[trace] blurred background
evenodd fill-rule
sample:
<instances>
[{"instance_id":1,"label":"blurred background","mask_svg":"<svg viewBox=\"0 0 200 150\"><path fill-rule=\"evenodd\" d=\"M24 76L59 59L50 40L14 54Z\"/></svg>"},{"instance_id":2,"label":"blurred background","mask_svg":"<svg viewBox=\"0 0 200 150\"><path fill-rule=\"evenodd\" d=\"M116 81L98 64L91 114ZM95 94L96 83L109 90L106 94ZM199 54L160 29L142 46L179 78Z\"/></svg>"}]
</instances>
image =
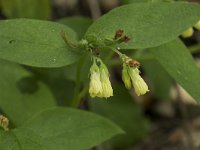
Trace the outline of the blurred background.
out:
<instances>
[{"instance_id":1,"label":"blurred background","mask_svg":"<svg viewBox=\"0 0 200 150\"><path fill-rule=\"evenodd\" d=\"M146 95L138 98L133 91L129 92L125 89L121 80L121 66L116 59L114 54L112 62L108 64L112 69L111 74L114 85L115 96L107 101L90 99L86 94L82 99L81 109L89 110L104 116L112 120L122 127L128 133L119 136L92 149L95 150L182 150L196 150L200 149L200 107L192 97L180 86L175 82L155 59L139 59L142 65L142 75L150 86L151 92ZM151 0L0 0L0 19L26 18L46 20L50 20L67 25L77 32L80 40L89 26L102 15L116 7L130 3L141 2L147 2ZM78 64L74 64L60 68L38 68L22 66L27 70L33 74L30 78L25 78L19 82L19 87L29 93L33 92L38 89L37 82L41 81L47 85L52 92L59 106L68 106L73 97L75 82L76 70L74 66ZM200 32L195 30L193 36L186 39L182 39L186 45L190 48L198 67L200 68L200 50L199 46L200 40ZM83 68L84 71L80 79L82 83L89 82L88 77L89 63L87 58ZM138 54L137 51L125 51L130 57L137 58ZM191 0L190 2L200 3L200 0ZM165 1L174 1L172 0L162 0ZM160 0L152 0L155 1L162 1Z\"/></svg>"}]
</instances>

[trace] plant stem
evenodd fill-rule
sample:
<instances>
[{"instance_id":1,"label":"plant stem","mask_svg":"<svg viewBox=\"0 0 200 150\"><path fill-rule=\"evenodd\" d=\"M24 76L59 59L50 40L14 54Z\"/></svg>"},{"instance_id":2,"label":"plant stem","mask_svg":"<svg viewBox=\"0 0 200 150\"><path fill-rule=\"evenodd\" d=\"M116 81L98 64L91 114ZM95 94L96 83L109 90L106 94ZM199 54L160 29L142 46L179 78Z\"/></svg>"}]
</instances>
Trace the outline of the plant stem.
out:
<instances>
[{"instance_id":1,"label":"plant stem","mask_svg":"<svg viewBox=\"0 0 200 150\"><path fill-rule=\"evenodd\" d=\"M81 99L85 96L88 91L88 84L85 84L83 89L82 90L79 94L78 96L80 100Z\"/></svg>"},{"instance_id":2,"label":"plant stem","mask_svg":"<svg viewBox=\"0 0 200 150\"><path fill-rule=\"evenodd\" d=\"M80 79L81 75L81 70L83 66L85 58L85 54L82 58L81 57L77 66L76 77L76 81L75 86L74 95L71 105L73 107L79 107L80 102L81 98L79 97L79 93L81 85Z\"/></svg>"},{"instance_id":3,"label":"plant stem","mask_svg":"<svg viewBox=\"0 0 200 150\"><path fill-rule=\"evenodd\" d=\"M200 51L200 44L199 44L189 47L189 49L192 54L196 53Z\"/></svg>"},{"instance_id":4,"label":"plant stem","mask_svg":"<svg viewBox=\"0 0 200 150\"><path fill-rule=\"evenodd\" d=\"M140 61L145 60L149 60L154 59L153 55L152 55L148 53L147 54L139 55L135 55L134 58L139 60ZM192 46L188 48L191 53L193 54L199 52L200 52L200 44L199 44ZM121 64L121 60L115 59L117 60L112 60L110 63L111 67L112 66L120 65ZM123 54L113 48L108 47L111 49L115 52L120 55L122 54L123 56Z\"/></svg>"},{"instance_id":5,"label":"plant stem","mask_svg":"<svg viewBox=\"0 0 200 150\"><path fill-rule=\"evenodd\" d=\"M123 54L119 51L116 49L112 47L105 47L109 49L110 49L119 55L120 57L124 55L125 54Z\"/></svg>"}]
</instances>

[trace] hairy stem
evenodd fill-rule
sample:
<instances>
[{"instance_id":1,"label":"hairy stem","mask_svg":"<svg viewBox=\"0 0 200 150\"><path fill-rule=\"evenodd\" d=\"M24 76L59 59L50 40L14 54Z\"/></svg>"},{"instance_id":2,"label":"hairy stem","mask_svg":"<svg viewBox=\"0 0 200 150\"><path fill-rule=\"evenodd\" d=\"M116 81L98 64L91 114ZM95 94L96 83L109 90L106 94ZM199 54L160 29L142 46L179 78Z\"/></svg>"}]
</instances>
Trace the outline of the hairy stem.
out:
<instances>
[{"instance_id":1,"label":"hairy stem","mask_svg":"<svg viewBox=\"0 0 200 150\"><path fill-rule=\"evenodd\" d=\"M75 86L74 95L71 105L73 107L79 107L80 102L81 98L79 97L79 93L81 85L80 76L81 78L81 71L84 63L85 57L84 55L79 61L78 65L77 66L76 77L76 81Z\"/></svg>"}]
</instances>

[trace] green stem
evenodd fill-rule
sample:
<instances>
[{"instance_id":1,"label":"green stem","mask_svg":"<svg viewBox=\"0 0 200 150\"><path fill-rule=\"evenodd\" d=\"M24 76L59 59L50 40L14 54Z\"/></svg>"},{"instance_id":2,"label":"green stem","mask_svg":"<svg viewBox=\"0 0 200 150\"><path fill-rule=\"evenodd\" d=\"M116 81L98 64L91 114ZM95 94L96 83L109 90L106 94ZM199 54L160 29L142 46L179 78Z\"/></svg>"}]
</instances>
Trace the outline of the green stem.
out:
<instances>
[{"instance_id":1,"label":"green stem","mask_svg":"<svg viewBox=\"0 0 200 150\"><path fill-rule=\"evenodd\" d=\"M108 47L104 47L107 48L118 54L122 61L123 63L128 57L128 56L122 53L116 49L112 47L106 46Z\"/></svg>"},{"instance_id":2,"label":"green stem","mask_svg":"<svg viewBox=\"0 0 200 150\"><path fill-rule=\"evenodd\" d=\"M80 79L81 75L81 70L83 66L85 58L85 54L82 58L81 57L77 66L76 77L76 81L75 86L74 95L71 105L73 107L79 107L79 106L81 99L80 97L79 99L79 93L81 85Z\"/></svg>"},{"instance_id":3,"label":"green stem","mask_svg":"<svg viewBox=\"0 0 200 150\"><path fill-rule=\"evenodd\" d=\"M138 55L140 54L134 56L134 58L140 61L146 60L150 60L155 58L154 57L152 54L146 53L142 55ZM200 52L200 44L199 44L192 46L188 48L191 53L193 54L199 52ZM121 60L115 59L117 60L112 60L110 63L111 67L112 66L120 65L121 64Z\"/></svg>"},{"instance_id":4,"label":"green stem","mask_svg":"<svg viewBox=\"0 0 200 150\"><path fill-rule=\"evenodd\" d=\"M110 49L116 53L121 57L125 55L116 49L112 47L105 47L109 49Z\"/></svg>"},{"instance_id":5,"label":"green stem","mask_svg":"<svg viewBox=\"0 0 200 150\"><path fill-rule=\"evenodd\" d=\"M199 44L189 47L190 52L194 54L195 53L199 52L200 50L200 44Z\"/></svg>"},{"instance_id":6,"label":"green stem","mask_svg":"<svg viewBox=\"0 0 200 150\"><path fill-rule=\"evenodd\" d=\"M83 89L82 90L79 94L78 96L80 100L81 99L84 97L85 97L86 93L87 95L88 89L88 84L85 84Z\"/></svg>"}]
</instances>

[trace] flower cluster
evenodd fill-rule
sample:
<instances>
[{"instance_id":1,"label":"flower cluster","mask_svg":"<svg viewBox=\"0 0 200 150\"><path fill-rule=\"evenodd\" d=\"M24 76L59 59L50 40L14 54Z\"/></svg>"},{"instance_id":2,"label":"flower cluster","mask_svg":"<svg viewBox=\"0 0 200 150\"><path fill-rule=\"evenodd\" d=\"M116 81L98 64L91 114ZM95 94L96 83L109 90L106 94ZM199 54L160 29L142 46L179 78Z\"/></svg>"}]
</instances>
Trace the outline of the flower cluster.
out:
<instances>
[{"instance_id":1,"label":"flower cluster","mask_svg":"<svg viewBox=\"0 0 200 150\"><path fill-rule=\"evenodd\" d=\"M100 64L98 67L97 62L96 58L95 60L94 58L93 64L90 69L90 83L89 92L91 97L96 97L107 98L113 96L113 91L110 80L109 79L109 73L107 68L103 62L98 58ZM135 92L137 95L138 96L146 94L149 90L147 85L143 79L140 75L140 72L138 68L139 67L137 62L131 63L130 64L130 60L131 62L135 61L129 58L129 59L128 63L126 60L123 64L122 75L122 79L127 89L131 89L132 85L134 88ZM126 58L128 57L126 56L125 56Z\"/></svg>"},{"instance_id":2,"label":"flower cluster","mask_svg":"<svg viewBox=\"0 0 200 150\"><path fill-rule=\"evenodd\" d=\"M122 79L124 83L126 88L129 89L131 88L131 85L133 85L135 92L137 95L138 96L143 95L149 91L148 87L144 80L143 79L140 75L140 70L139 72L138 66L130 66L129 64L123 63L122 78Z\"/></svg>"},{"instance_id":3,"label":"flower cluster","mask_svg":"<svg viewBox=\"0 0 200 150\"><path fill-rule=\"evenodd\" d=\"M135 91L138 96L143 95L149 91L147 84L145 82L140 75L140 72L138 68L139 68L140 64L139 62L130 58L124 54L123 54L118 50L112 47L113 46L117 44L123 43L127 43L130 39L126 34L125 36L124 30L118 29L120 30L117 30L114 37L112 38L108 38L103 41L106 43L100 45L113 51L118 54L123 62L122 79L127 89L131 89L132 85L134 87ZM89 92L91 97L95 97L108 98L112 96L113 96L113 91L110 80L109 79L109 73L107 68L100 58L99 57L100 47L98 47L99 44L96 45L96 43L99 43L97 39L98 38L93 38L93 40L91 40L92 35L91 37L87 39L88 43L84 41L83 41L79 44L84 45L86 45L84 47L92 53L92 56L93 64L90 69L90 81Z\"/></svg>"},{"instance_id":4,"label":"flower cluster","mask_svg":"<svg viewBox=\"0 0 200 150\"><path fill-rule=\"evenodd\" d=\"M197 29L198 30L200 30L200 19L194 26L189 28L182 33L181 36L185 38L188 38L192 36L194 32L193 27Z\"/></svg>"},{"instance_id":5,"label":"flower cluster","mask_svg":"<svg viewBox=\"0 0 200 150\"><path fill-rule=\"evenodd\" d=\"M103 98L103 97L107 98L113 96L113 91L110 80L109 79L109 73L107 68L103 62L101 60L100 63L100 67L97 65L96 60L97 59L94 59L93 64L90 69L90 83L89 92L92 98L93 97L99 97Z\"/></svg>"},{"instance_id":6,"label":"flower cluster","mask_svg":"<svg viewBox=\"0 0 200 150\"><path fill-rule=\"evenodd\" d=\"M89 92L91 97L109 98L109 97L113 96L113 91L110 80L109 79L109 73L107 67L99 57L100 55L100 50L104 48L108 48L113 51L119 55L123 62L122 79L127 89L131 89L132 85L134 87L135 91L138 96L143 95L149 91L148 86L140 75L139 67L140 63L136 61L132 59L131 59L124 54L123 54L113 47L117 45L117 44L126 43L131 39L125 34L124 30L120 29L118 29L115 34L114 37L109 38L105 38L104 40L100 39L94 35L89 35L84 39L83 39L76 44L73 43L68 40L65 32L61 32L61 35L63 39L70 47L75 48L81 48L85 49L91 53L91 57L93 61L93 63L90 69L90 77ZM200 23L199 21L195 26L195 27L199 29Z\"/></svg>"}]
</instances>

